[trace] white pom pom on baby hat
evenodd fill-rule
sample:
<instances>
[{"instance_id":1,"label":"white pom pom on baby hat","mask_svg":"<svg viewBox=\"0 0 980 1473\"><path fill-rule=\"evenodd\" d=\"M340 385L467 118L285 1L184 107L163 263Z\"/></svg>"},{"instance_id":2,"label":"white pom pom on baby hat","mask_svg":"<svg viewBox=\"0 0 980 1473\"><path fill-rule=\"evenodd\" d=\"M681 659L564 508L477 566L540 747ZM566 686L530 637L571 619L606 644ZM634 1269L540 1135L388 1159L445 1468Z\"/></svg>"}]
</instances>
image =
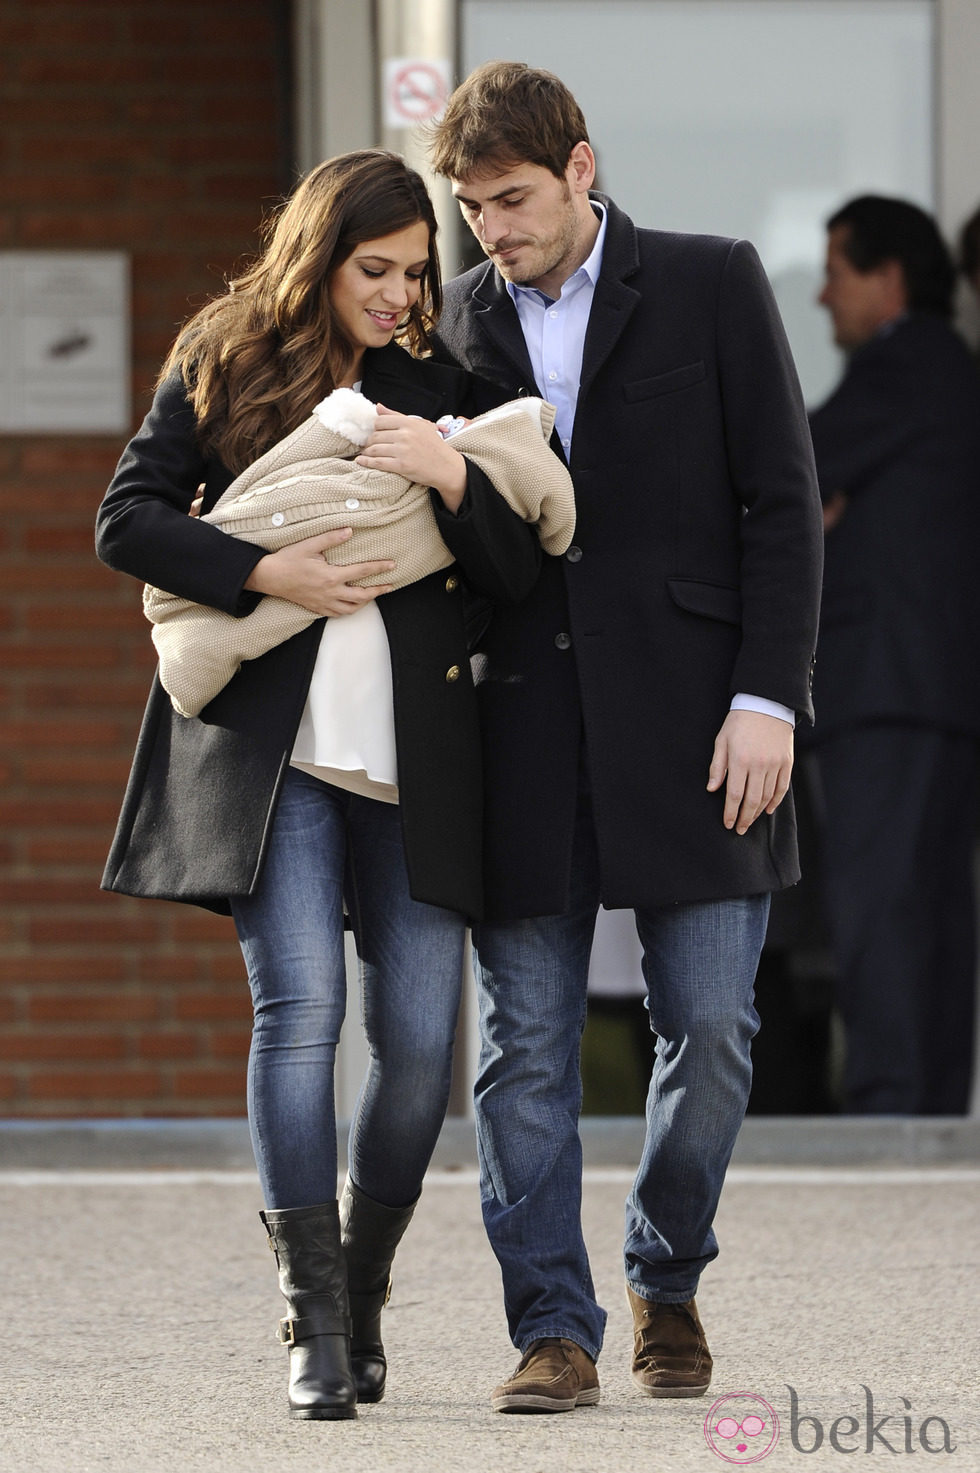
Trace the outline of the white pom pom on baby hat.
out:
<instances>
[{"instance_id":1,"label":"white pom pom on baby hat","mask_svg":"<svg viewBox=\"0 0 980 1473\"><path fill-rule=\"evenodd\" d=\"M377 415L376 405L360 393L352 389L342 387L335 390L315 407L313 412L325 427L342 435L354 444L364 446L372 436Z\"/></svg>"}]
</instances>

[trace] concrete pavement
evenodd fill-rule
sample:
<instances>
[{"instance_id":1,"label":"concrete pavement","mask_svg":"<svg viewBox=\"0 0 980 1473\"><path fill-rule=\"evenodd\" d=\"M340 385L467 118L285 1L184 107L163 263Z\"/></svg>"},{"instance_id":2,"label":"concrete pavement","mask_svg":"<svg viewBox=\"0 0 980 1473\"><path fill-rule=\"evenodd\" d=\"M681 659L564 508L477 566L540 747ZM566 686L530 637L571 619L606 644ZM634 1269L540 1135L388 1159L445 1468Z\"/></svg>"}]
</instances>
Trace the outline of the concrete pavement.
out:
<instances>
[{"instance_id":1,"label":"concrete pavement","mask_svg":"<svg viewBox=\"0 0 980 1473\"><path fill-rule=\"evenodd\" d=\"M142 1154L107 1148L96 1129L70 1131L56 1150L50 1133L0 1130L3 1337L0 1346L0 1466L49 1473L185 1473L282 1473L334 1465L348 1473L584 1470L637 1468L693 1473L753 1462L767 1470L847 1467L847 1455L903 1467L908 1456L961 1473L980 1473L980 1384L977 1373L980 1176L972 1121L927 1127L915 1145L894 1131L876 1161L804 1161L736 1164L729 1175L717 1223L722 1255L705 1273L699 1303L716 1361L713 1387L705 1401L652 1402L634 1392L627 1373L630 1330L621 1277L622 1204L630 1181L625 1162L587 1168L583 1213L599 1295L609 1312L600 1406L556 1417L507 1417L490 1413L487 1393L518 1359L503 1325L497 1271L483 1234L474 1169L465 1156L466 1129L442 1145L443 1165L432 1173L396 1265L395 1290L384 1327L391 1365L387 1399L351 1423L292 1423L283 1406L286 1354L272 1338L281 1303L260 1222L258 1187L248 1162L230 1158L238 1122L170 1131L162 1161L143 1143ZM716 1399L740 1393L769 1404L781 1422L778 1442L763 1459L745 1433L724 1440L723 1405L704 1434L704 1417ZM622 1154L629 1132L594 1130L589 1155Z\"/></svg>"}]
</instances>

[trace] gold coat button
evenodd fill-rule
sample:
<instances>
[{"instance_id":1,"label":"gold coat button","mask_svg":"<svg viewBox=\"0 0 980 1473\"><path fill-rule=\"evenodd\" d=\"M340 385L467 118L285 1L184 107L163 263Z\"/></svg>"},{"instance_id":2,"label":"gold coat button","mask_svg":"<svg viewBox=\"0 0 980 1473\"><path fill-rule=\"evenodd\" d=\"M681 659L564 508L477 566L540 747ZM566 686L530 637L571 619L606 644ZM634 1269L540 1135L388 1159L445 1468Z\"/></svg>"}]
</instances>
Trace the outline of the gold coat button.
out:
<instances>
[{"instance_id":1,"label":"gold coat button","mask_svg":"<svg viewBox=\"0 0 980 1473\"><path fill-rule=\"evenodd\" d=\"M459 678L461 672L459 665L452 665L447 671L445 676L446 682L451 683L455 681Z\"/></svg>"},{"instance_id":2,"label":"gold coat button","mask_svg":"<svg viewBox=\"0 0 980 1473\"><path fill-rule=\"evenodd\" d=\"M447 592L453 592L459 587L459 580L455 575L451 575L446 579L445 588Z\"/></svg>"}]
</instances>

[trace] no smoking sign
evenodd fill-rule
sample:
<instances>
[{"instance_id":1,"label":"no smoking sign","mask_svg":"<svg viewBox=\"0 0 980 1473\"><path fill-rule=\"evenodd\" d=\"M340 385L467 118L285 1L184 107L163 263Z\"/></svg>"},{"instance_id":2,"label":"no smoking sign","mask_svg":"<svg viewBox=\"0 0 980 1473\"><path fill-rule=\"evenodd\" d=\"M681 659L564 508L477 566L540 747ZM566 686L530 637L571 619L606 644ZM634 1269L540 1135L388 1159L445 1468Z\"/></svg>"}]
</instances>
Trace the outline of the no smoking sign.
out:
<instances>
[{"instance_id":1,"label":"no smoking sign","mask_svg":"<svg viewBox=\"0 0 980 1473\"><path fill-rule=\"evenodd\" d=\"M450 91L450 67L449 62L415 58L397 58L386 61L384 71L384 96L385 126L393 128L403 128L437 119L444 109Z\"/></svg>"}]
</instances>

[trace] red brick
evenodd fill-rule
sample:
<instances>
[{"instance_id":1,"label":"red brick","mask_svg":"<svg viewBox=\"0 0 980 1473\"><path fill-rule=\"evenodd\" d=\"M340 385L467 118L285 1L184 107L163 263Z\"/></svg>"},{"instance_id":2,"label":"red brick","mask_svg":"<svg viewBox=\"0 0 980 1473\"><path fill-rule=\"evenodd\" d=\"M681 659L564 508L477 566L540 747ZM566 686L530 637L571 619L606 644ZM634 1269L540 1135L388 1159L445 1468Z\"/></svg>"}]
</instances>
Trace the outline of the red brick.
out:
<instances>
[{"instance_id":1,"label":"red brick","mask_svg":"<svg viewBox=\"0 0 980 1473\"><path fill-rule=\"evenodd\" d=\"M138 958L136 975L142 982L155 982L163 986L186 984L200 984L203 973L202 959L196 954L184 952L178 955L167 954L158 956L143 954Z\"/></svg>"},{"instance_id":2,"label":"red brick","mask_svg":"<svg viewBox=\"0 0 980 1473\"><path fill-rule=\"evenodd\" d=\"M22 51L31 49L37 54L82 51L90 50L94 41L101 45L118 39L121 6L100 5L83 7L86 13L83 17L66 4L53 5L50 0L42 4L34 3L27 12L28 18L18 22L11 13L0 26L0 40ZM93 28L97 16L99 29ZM71 121L66 115L64 122Z\"/></svg>"},{"instance_id":3,"label":"red brick","mask_svg":"<svg viewBox=\"0 0 980 1473\"><path fill-rule=\"evenodd\" d=\"M191 39L199 54L210 49L216 63L244 52L258 56L274 40L268 21L268 10L264 7L247 9L243 6L239 10L231 33L205 10L188 17L175 29L172 16L166 14L156 15L152 10L137 12L132 21L132 35L137 44L156 55L174 51L190 43Z\"/></svg>"},{"instance_id":4,"label":"red brick","mask_svg":"<svg viewBox=\"0 0 980 1473\"><path fill-rule=\"evenodd\" d=\"M200 1058L205 1051L202 1047L202 1041L195 1033L158 1030L145 1033L137 1041L136 1052L142 1058L164 1061L169 1060L184 1063L188 1060Z\"/></svg>"},{"instance_id":5,"label":"red brick","mask_svg":"<svg viewBox=\"0 0 980 1473\"><path fill-rule=\"evenodd\" d=\"M0 802L0 827L6 825L11 829L20 828L35 832L45 829L62 830L68 828L86 827L106 832L107 841L113 831L119 808L118 802L89 799L58 800L54 801L10 799Z\"/></svg>"},{"instance_id":6,"label":"red brick","mask_svg":"<svg viewBox=\"0 0 980 1473\"><path fill-rule=\"evenodd\" d=\"M117 741L120 735L119 725L115 721L84 719L77 719L70 721L50 721L6 722L0 723L0 747L26 747L30 749L40 746L103 747Z\"/></svg>"},{"instance_id":7,"label":"red brick","mask_svg":"<svg viewBox=\"0 0 980 1473\"><path fill-rule=\"evenodd\" d=\"M49 683L41 681L23 686L22 694L25 707L40 714L49 709L53 710L93 708L102 712L117 706L123 707L133 714L132 738L135 743L136 729L135 722L141 713L149 691L149 669L146 675L135 680L125 671L100 676L98 682L85 681L75 685L67 685L57 676ZM147 657L147 664L151 666L155 656L151 650Z\"/></svg>"},{"instance_id":8,"label":"red brick","mask_svg":"<svg viewBox=\"0 0 980 1473\"><path fill-rule=\"evenodd\" d=\"M0 904L20 907L26 910L49 910L55 906L84 905L93 901L94 882L90 879L86 881L49 876L18 880L0 879Z\"/></svg>"},{"instance_id":9,"label":"red brick","mask_svg":"<svg viewBox=\"0 0 980 1473\"><path fill-rule=\"evenodd\" d=\"M82 557L94 557L93 544L93 532L91 526L35 526L27 528L24 538L25 550L31 554L57 554L71 553Z\"/></svg>"},{"instance_id":10,"label":"red brick","mask_svg":"<svg viewBox=\"0 0 980 1473\"><path fill-rule=\"evenodd\" d=\"M205 1097L245 1097L246 1079L245 1066L241 1064L237 1066L178 1069L175 1074L175 1088L178 1094Z\"/></svg>"},{"instance_id":11,"label":"red brick","mask_svg":"<svg viewBox=\"0 0 980 1473\"><path fill-rule=\"evenodd\" d=\"M7 206L49 204L53 197L62 205L71 200L77 200L87 206L91 199L92 181L89 174L58 174L49 166L36 173L5 180L0 185L0 197ZM103 176L99 182L100 197L106 202L124 200L123 181L112 181ZM58 151L53 161L57 166L66 162Z\"/></svg>"},{"instance_id":12,"label":"red brick","mask_svg":"<svg viewBox=\"0 0 980 1473\"><path fill-rule=\"evenodd\" d=\"M208 957L205 970L206 976L214 982L244 983L247 974L244 961L237 945L227 950L213 953Z\"/></svg>"},{"instance_id":13,"label":"red brick","mask_svg":"<svg viewBox=\"0 0 980 1473\"><path fill-rule=\"evenodd\" d=\"M114 916L106 914L98 917L63 920L50 917L29 921L28 936L32 944L67 945L78 945L148 943L158 939L159 927L154 921L125 915Z\"/></svg>"},{"instance_id":14,"label":"red brick","mask_svg":"<svg viewBox=\"0 0 980 1473\"><path fill-rule=\"evenodd\" d=\"M126 965L124 957L118 953L92 956L70 955L46 955L35 950L27 956L0 956L0 984L18 984L75 983L87 988L90 983L120 981L126 977Z\"/></svg>"},{"instance_id":15,"label":"red brick","mask_svg":"<svg viewBox=\"0 0 980 1473\"><path fill-rule=\"evenodd\" d=\"M48 668L62 672L67 669L86 670L100 670L118 665L118 651L113 644L87 641L71 645L46 643L35 640L25 644L10 639L0 641L0 662L9 670L24 668L32 672L40 668ZM133 620L135 629L137 616L134 611Z\"/></svg>"},{"instance_id":16,"label":"red brick","mask_svg":"<svg viewBox=\"0 0 980 1473\"><path fill-rule=\"evenodd\" d=\"M56 128L71 128L78 125L113 121L118 115L119 110L114 99L73 97L58 99L48 92L42 97L22 93L16 97L10 96L0 98L0 123L11 130L15 127L20 133L36 127L43 131ZM0 32L0 48L5 53L12 44L7 35L8 28L5 24ZM90 191L91 182L86 181Z\"/></svg>"},{"instance_id":17,"label":"red brick","mask_svg":"<svg viewBox=\"0 0 980 1473\"><path fill-rule=\"evenodd\" d=\"M35 134L23 149L23 162L41 173L75 165L84 168L88 174L98 176L100 183L103 177L111 177L110 170L117 166L152 168L159 153L159 141L150 134L141 136L131 131L104 129L77 130L72 136ZM116 196L104 197L100 189L99 205L108 205ZM59 206L64 201L53 193L45 203L57 198ZM91 208L91 197L86 203L86 209Z\"/></svg>"},{"instance_id":18,"label":"red brick","mask_svg":"<svg viewBox=\"0 0 980 1473\"><path fill-rule=\"evenodd\" d=\"M36 564L25 566L4 567L0 574L5 595L25 593L43 596L45 582L54 582L60 596L73 592L95 592L102 594L115 590L119 580L107 569L94 561L90 563L69 565L57 564L56 571L49 566L42 569Z\"/></svg>"},{"instance_id":19,"label":"red brick","mask_svg":"<svg viewBox=\"0 0 980 1473\"><path fill-rule=\"evenodd\" d=\"M237 945L237 938L231 918L188 906L184 911L175 918L174 935L178 942L228 941Z\"/></svg>"},{"instance_id":20,"label":"red brick","mask_svg":"<svg viewBox=\"0 0 980 1473\"><path fill-rule=\"evenodd\" d=\"M239 1019L251 1020L251 1004L246 984L243 979L241 995L229 994L202 993L177 997L174 1007L175 1016L182 1021L222 1021Z\"/></svg>"},{"instance_id":21,"label":"red brick","mask_svg":"<svg viewBox=\"0 0 980 1473\"><path fill-rule=\"evenodd\" d=\"M93 604L69 601L55 601L50 599L24 604L23 628L32 633L75 631L80 635L104 632L115 634L133 629L135 608L125 604L117 606L101 602ZM150 631L148 623L143 625L146 639L150 643Z\"/></svg>"},{"instance_id":22,"label":"red brick","mask_svg":"<svg viewBox=\"0 0 980 1473\"><path fill-rule=\"evenodd\" d=\"M63 838L57 839L29 839L26 846L26 856L29 863L37 867L42 873L47 867L84 866L88 868L97 868L100 875L106 856L106 845L101 838Z\"/></svg>"},{"instance_id":23,"label":"red brick","mask_svg":"<svg viewBox=\"0 0 980 1473\"><path fill-rule=\"evenodd\" d=\"M120 1059L125 1053L123 1037L117 1033L88 1034L77 1029L65 1032L51 1030L44 1032L0 1034L0 1057L10 1062L50 1062L89 1059Z\"/></svg>"},{"instance_id":24,"label":"red brick","mask_svg":"<svg viewBox=\"0 0 980 1473\"><path fill-rule=\"evenodd\" d=\"M211 1052L215 1058L234 1058L244 1060L248 1057L251 1038L251 1028L239 1030L211 1030L210 1041Z\"/></svg>"},{"instance_id":25,"label":"red brick","mask_svg":"<svg viewBox=\"0 0 980 1473\"><path fill-rule=\"evenodd\" d=\"M48 787L60 784L75 790L86 787L110 787L121 794L131 765L129 758L107 758L80 757L71 751L70 745L66 743L67 753L59 759L41 759L24 761L21 765L21 773L24 781Z\"/></svg>"},{"instance_id":26,"label":"red brick","mask_svg":"<svg viewBox=\"0 0 980 1473\"><path fill-rule=\"evenodd\" d=\"M157 998L138 993L132 994L121 990L100 995L89 991L83 994L67 993L33 995L28 1002L28 1017L33 1024L102 1023L144 1024L158 1017L160 1009Z\"/></svg>"},{"instance_id":27,"label":"red brick","mask_svg":"<svg viewBox=\"0 0 980 1473\"><path fill-rule=\"evenodd\" d=\"M50 477L60 475L76 484L81 477L90 477L95 483L105 484L114 471L119 452L118 436L98 436L64 440L29 440L23 452L21 464L22 475Z\"/></svg>"},{"instance_id":28,"label":"red brick","mask_svg":"<svg viewBox=\"0 0 980 1473\"><path fill-rule=\"evenodd\" d=\"M132 62L125 57L108 55L73 55L71 47L66 47L64 53L52 56L22 56L17 71L17 81L31 91L64 85L74 88L91 87L97 89L124 87L132 80ZM71 131L67 129L64 138L70 139Z\"/></svg>"},{"instance_id":29,"label":"red brick","mask_svg":"<svg viewBox=\"0 0 980 1473\"><path fill-rule=\"evenodd\" d=\"M21 231L25 248L40 248L44 246L66 249L119 248L125 249L149 235L150 223L146 216L131 210L102 215L91 209L85 212L31 210L23 213Z\"/></svg>"},{"instance_id":30,"label":"red brick","mask_svg":"<svg viewBox=\"0 0 980 1473\"><path fill-rule=\"evenodd\" d=\"M104 1068L36 1070L32 1073L27 1093L33 1099L69 1099L97 1101L101 1099L136 1099L153 1095L160 1091L161 1077L159 1070L143 1067L126 1068L113 1066Z\"/></svg>"}]
</instances>

